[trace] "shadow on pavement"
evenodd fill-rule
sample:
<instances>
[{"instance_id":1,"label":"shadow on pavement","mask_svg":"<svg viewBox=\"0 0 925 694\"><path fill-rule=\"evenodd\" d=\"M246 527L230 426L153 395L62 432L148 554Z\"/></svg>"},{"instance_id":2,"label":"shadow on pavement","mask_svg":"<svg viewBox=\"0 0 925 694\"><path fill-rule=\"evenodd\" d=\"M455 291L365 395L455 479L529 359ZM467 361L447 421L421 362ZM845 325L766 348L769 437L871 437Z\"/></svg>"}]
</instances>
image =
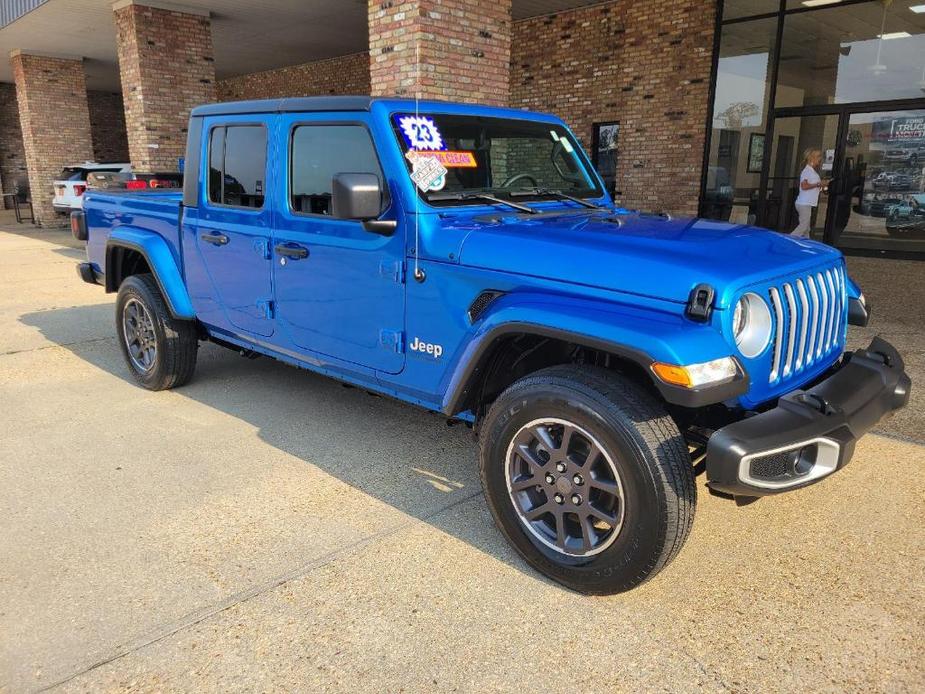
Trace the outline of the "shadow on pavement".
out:
<instances>
[{"instance_id":1,"label":"shadow on pavement","mask_svg":"<svg viewBox=\"0 0 925 694\"><path fill-rule=\"evenodd\" d=\"M170 392L206 405L254 426L264 442L301 460L412 517L422 520L539 580L546 580L528 568L498 533L455 526L453 516L440 512L481 494L477 465L477 448L471 431L463 425L448 426L444 417L357 388L347 387L331 379L266 358L250 360L210 343L201 343L196 373L191 384ZM23 315L20 320L91 365L134 385L115 340L111 303L47 310ZM112 339L73 342L67 339L75 324L91 324L94 335L112 335ZM487 508L483 514L485 525L494 525ZM259 457L254 457L254 466L260 466Z\"/></svg>"}]
</instances>

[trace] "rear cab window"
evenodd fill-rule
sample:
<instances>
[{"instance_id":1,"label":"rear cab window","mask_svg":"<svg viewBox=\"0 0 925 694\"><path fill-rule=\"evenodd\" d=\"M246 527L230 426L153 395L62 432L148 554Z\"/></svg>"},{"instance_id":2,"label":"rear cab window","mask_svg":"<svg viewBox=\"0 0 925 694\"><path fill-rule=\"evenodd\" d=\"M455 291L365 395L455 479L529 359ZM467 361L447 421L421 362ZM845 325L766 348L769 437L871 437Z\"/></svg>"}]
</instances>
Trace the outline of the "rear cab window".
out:
<instances>
[{"instance_id":1,"label":"rear cab window","mask_svg":"<svg viewBox=\"0 0 925 694\"><path fill-rule=\"evenodd\" d=\"M213 127L210 132L208 171L208 200L213 205L241 208L260 209L264 207L266 188L267 129L262 124L230 124Z\"/></svg>"}]
</instances>

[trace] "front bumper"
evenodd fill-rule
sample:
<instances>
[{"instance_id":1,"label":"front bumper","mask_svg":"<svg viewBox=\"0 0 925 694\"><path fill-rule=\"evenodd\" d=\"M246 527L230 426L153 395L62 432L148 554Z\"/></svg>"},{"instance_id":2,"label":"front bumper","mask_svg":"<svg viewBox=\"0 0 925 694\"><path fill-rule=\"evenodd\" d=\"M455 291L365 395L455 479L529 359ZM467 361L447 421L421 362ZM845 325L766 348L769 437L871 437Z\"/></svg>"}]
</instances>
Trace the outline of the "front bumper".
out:
<instances>
[{"instance_id":1,"label":"front bumper","mask_svg":"<svg viewBox=\"0 0 925 694\"><path fill-rule=\"evenodd\" d=\"M847 464L853 454L855 442L884 417L908 403L911 381L904 371L904 363L898 352L885 340L876 337L867 349L850 353L836 373L806 391L795 391L780 398L776 408L719 429L709 439L706 457L706 469L709 488L717 491L738 496L757 497L803 487L818 481Z\"/></svg>"}]
</instances>

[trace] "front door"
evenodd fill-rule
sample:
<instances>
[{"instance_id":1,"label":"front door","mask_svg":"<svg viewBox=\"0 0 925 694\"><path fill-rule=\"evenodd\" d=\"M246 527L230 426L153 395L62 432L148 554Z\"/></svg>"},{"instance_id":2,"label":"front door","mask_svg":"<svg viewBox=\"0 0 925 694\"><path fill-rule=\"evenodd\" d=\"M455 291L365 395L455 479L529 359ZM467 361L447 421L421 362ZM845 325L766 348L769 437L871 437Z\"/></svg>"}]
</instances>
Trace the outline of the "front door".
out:
<instances>
[{"instance_id":1,"label":"front door","mask_svg":"<svg viewBox=\"0 0 925 694\"><path fill-rule=\"evenodd\" d=\"M383 372L398 373L404 365L404 233L401 224L392 237L366 231L360 221L331 218L332 178L339 173L375 173L384 186L384 179L367 123L354 114L344 116L350 120L338 120L333 113L315 116L284 116L279 124L288 145L285 168L289 173L286 187L277 196L279 208L273 239L277 326L300 349Z\"/></svg>"},{"instance_id":2,"label":"front door","mask_svg":"<svg viewBox=\"0 0 925 694\"><path fill-rule=\"evenodd\" d=\"M193 296L194 301L203 308L197 311L206 322L233 332L244 332L266 337L272 335L274 328L270 310L272 297L270 244L272 215L269 195L266 186L271 177L268 171L268 147L274 116L252 117L231 117L209 120L204 126L203 175L207 177L199 210L195 246L207 280L203 281L205 296Z\"/></svg>"},{"instance_id":3,"label":"front door","mask_svg":"<svg viewBox=\"0 0 925 694\"><path fill-rule=\"evenodd\" d=\"M795 202L799 190L800 174L805 165L804 158L807 150L820 150L824 156L820 174L825 181L832 178L838 151L839 116L835 114L811 115L799 115L781 114L773 119L770 155L764 162L767 171L762 226L786 233L791 232L797 225ZM811 237L820 240L824 238L829 213L829 197L820 194L819 203L812 216Z\"/></svg>"}]
</instances>

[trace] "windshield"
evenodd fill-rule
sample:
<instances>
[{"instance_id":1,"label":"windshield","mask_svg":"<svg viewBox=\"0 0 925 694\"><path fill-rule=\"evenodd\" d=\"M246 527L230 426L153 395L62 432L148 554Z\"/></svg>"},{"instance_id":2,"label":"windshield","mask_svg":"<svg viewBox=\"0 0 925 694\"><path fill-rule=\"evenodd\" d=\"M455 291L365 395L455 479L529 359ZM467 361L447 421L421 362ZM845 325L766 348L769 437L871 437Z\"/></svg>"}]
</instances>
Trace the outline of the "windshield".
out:
<instances>
[{"instance_id":1,"label":"windshield","mask_svg":"<svg viewBox=\"0 0 925 694\"><path fill-rule=\"evenodd\" d=\"M486 204L476 194L487 194L506 199L513 197L520 201L553 197L558 193L580 198L597 197L603 193L580 147L562 126L525 120L425 113L416 114L393 114L392 122L396 136L405 155L409 173L428 202L435 205Z\"/></svg>"}]
</instances>

